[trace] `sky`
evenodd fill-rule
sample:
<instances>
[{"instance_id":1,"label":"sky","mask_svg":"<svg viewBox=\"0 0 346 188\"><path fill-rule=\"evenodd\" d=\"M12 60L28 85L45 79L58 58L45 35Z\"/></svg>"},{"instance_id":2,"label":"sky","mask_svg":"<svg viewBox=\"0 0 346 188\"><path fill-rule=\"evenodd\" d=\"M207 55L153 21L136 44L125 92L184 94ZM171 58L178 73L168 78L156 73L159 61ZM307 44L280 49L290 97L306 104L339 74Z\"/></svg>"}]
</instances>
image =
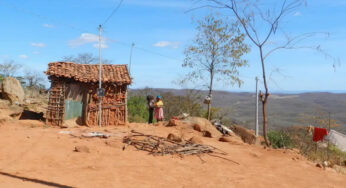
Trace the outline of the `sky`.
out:
<instances>
[{"instance_id":1,"label":"sky","mask_svg":"<svg viewBox=\"0 0 346 188\"><path fill-rule=\"evenodd\" d=\"M223 16L234 17L229 10L198 9L190 12L186 11L199 6L196 1L188 0L125 0L111 18L104 24L106 20L121 0L0 0L0 22L2 26L0 30L0 63L11 60L24 66L18 74L28 71L44 72L49 62L59 61L65 56L83 53L92 53L98 57L98 25L103 24L102 37L102 58L109 59L115 64L129 64L131 44L135 43L132 56L131 75L134 79L131 88L142 88L146 87L161 88L191 88L202 89L202 83L182 86L176 84L178 80L184 77L189 71L181 66L184 59L184 50L193 40L197 32L194 20L202 19L206 15L218 11ZM317 35L303 42L300 46L319 45L328 55L307 49L287 50L282 50L272 54L267 60L266 65L270 91L278 92L321 91L346 91L346 70L345 66L346 56L346 0L313 0L286 16L280 26L291 36L311 32L328 33L328 38L325 34ZM215 89L238 92L242 91L253 92L255 88L255 76L261 77L261 67L259 63L258 48L251 46L251 52L244 57L249 61L249 66L240 70L240 78L245 82L241 87L229 85L221 81L216 83ZM278 35L269 40L273 46L283 41L285 37ZM265 0L263 6L271 6L278 0ZM262 90L263 86L262 78L259 83ZM245 41L251 45L250 41Z\"/></svg>"}]
</instances>

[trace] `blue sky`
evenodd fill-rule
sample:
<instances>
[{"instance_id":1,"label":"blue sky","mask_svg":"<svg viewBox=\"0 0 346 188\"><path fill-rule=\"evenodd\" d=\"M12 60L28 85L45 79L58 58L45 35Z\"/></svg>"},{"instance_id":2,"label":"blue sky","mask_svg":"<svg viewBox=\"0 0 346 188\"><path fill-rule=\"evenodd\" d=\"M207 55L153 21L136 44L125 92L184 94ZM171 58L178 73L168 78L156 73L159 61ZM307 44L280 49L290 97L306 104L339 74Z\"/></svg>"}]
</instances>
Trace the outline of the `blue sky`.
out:
<instances>
[{"instance_id":1,"label":"blue sky","mask_svg":"<svg viewBox=\"0 0 346 188\"><path fill-rule=\"evenodd\" d=\"M211 11L206 9L185 13L189 9L196 6L193 1L185 0L125 0L120 8L104 27L103 35L106 41L102 50L102 56L116 64L125 64L129 63L130 47L133 41L136 45L133 54L132 75L135 81L131 88L142 88L146 86L158 88L181 88L173 82L183 77L188 71L180 67L184 58L183 49L188 46L196 33L192 18L199 19ZM47 69L48 62L58 61L64 56L87 52L98 55L97 42L97 26L103 22L120 0L14 0L0 0L0 22L2 26L0 33L0 61L13 60L23 65L23 70L37 71L42 72ZM284 92L297 91L326 91L345 90L346 70L344 63L346 59L346 0L314 0L308 2L308 6L300 8L291 15L287 16L282 25L286 32L293 35L310 32L330 32L330 37L315 37L305 42L309 44L318 44L331 55L341 60L334 69L332 60L319 53L309 50L278 51L269 58L267 64L267 72L270 76L269 85L271 90ZM245 57L249 60L249 67L241 69L241 77L244 82L241 88L220 83L216 84L216 89L231 91L254 91L254 79L256 75L261 76L257 49L253 47L252 52ZM284 39L279 36L274 38L273 43ZM228 11L222 11L224 15L231 15ZM186 87L201 88L198 86L186 85ZM277 2L276 0L268 1L266 2Z\"/></svg>"}]
</instances>

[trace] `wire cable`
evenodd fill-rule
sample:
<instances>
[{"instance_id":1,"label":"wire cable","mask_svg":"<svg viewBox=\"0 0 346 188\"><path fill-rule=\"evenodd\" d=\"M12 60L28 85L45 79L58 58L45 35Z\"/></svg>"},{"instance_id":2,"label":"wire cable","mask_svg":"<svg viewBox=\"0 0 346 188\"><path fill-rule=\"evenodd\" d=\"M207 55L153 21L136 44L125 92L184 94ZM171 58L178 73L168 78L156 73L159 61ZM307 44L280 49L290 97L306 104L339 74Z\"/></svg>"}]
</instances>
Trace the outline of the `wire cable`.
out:
<instances>
[{"instance_id":1,"label":"wire cable","mask_svg":"<svg viewBox=\"0 0 346 188\"><path fill-rule=\"evenodd\" d=\"M121 6L124 0L120 0L120 1L116 7L115 7L111 13L106 19L102 25L103 26L107 23L118 10Z\"/></svg>"},{"instance_id":2,"label":"wire cable","mask_svg":"<svg viewBox=\"0 0 346 188\"><path fill-rule=\"evenodd\" d=\"M17 6L10 2L7 2L3 0L0 0L0 3L2 3L8 7L24 14L25 14L36 17L40 19L53 22L69 28L76 31L84 33L94 33L92 32L91 32L87 29L78 27L73 25L62 22L40 14L34 12ZM182 62L183 60L169 56L162 54L158 52L141 47L137 46L133 47L144 52L163 57L169 59L177 61ZM120 7L124 0L121 0L104 23L104 24L108 22L111 17L115 14ZM110 40L114 41L114 43L123 45L129 47L131 47L132 44L124 42L114 39L107 37L108 40Z\"/></svg>"}]
</instances>

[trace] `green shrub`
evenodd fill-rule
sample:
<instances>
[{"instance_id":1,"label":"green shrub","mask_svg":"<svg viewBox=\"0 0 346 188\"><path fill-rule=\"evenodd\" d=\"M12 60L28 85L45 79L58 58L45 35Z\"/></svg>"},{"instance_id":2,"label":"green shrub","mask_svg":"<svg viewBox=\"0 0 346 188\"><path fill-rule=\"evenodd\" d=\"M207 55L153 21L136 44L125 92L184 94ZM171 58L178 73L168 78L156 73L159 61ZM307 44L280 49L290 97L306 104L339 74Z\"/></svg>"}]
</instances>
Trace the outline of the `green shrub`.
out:
<instances>
[{"instance_id":1,"label":"green shrub","mask_svg":"<svg viewBox=\"0 0 346 188\"><path fill-rule=\"evenodd\" d=\"M293 146L291 138L285 132L281 131L269 131L267 135L270 142L273 148L291 148Z\"/></svg>"},{"instance_id":2,"label":"green shrub","mask_svg":"<svg viewBox=\"0 0 346 188\"><path fill-rule=\"evenodd\" d=\"M145 97L139 96L130 96L128 100L128 105L127 103L128 108L129 122L135 122L142 123L147 122L149 114L148 111L147 106L147 102Z\"/></svg>"}]
</instances>

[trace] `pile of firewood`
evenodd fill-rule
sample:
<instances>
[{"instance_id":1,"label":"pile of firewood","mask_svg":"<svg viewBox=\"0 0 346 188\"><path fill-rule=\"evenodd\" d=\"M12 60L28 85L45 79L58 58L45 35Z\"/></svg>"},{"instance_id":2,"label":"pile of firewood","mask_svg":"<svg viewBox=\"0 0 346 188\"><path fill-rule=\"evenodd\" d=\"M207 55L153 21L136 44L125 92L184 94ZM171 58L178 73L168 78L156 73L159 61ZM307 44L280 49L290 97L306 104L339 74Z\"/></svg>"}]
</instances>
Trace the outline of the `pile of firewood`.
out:
<instances>
[{"instance_id":1,"label":"pile of firewood","mask_svg":"<svg viewBox=\"0 0 346 188\"><path fill-rule=\"evenodd\" d=\"M226 158L219 156L228 154L212 146L200 144L195 144L188 141L178 142L173 141L162 137L152 135L148 135L135 131L131 131L131 134L123 138L123 143L128 144L123 147L123 151L128 145L134 146L137 149L149 152L149 154L154 155L177 155L181 157L185 155L196 155L200 158L202 154L207 154L211 156L222 158L233 162L239 164L239 163L233 161Z\"/></svg>"}]
</instances>

